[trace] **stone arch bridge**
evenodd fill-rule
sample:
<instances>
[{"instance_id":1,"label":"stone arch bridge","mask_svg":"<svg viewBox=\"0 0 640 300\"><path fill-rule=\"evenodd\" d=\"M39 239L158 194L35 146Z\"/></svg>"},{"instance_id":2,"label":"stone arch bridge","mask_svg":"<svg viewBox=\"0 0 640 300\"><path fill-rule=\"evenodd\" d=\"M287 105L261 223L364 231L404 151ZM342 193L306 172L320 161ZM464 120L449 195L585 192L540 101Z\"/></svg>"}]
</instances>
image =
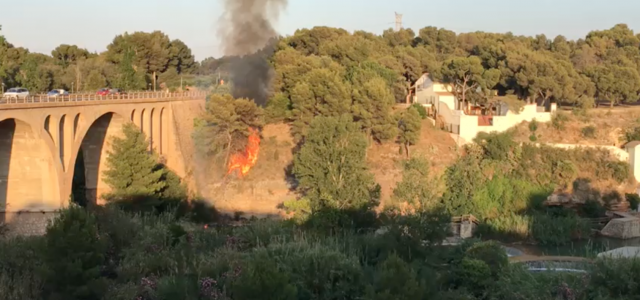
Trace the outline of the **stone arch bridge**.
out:
<instances>
[{"instance_id":1,"label":"stone arch bridge","mask_svg":"<svg viewBox=\"0 0 640 300\"><path fill-rule=\"evenodd\" d=\"M99 196L110 188L103 182L106 155L110 148L110 137L121 134L121 128L124 123L131 122L141 128L149 140L149 148L164 158L166 165L180 173L184 172L184 164L175 128L176 111L189 104L204 105L205 93L139 93L121 96L117 99L97 96L71 96L56 99L31 97L18 103L0 102L0 211L6 216L21 212L50 212L65 206L71 197L74 174L76 159L82 159L85 167L85 182L88 201L99 201Z\"/></svg>"}]
</instances>

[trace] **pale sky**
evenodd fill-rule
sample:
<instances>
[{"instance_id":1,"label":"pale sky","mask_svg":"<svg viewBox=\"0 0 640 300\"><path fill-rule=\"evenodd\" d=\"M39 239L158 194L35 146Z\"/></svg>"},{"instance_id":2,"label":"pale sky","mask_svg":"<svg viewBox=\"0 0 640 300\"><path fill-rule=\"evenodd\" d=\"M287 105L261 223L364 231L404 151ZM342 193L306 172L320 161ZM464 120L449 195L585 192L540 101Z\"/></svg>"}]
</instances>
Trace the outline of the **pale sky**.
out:
<instances>
[{"instance_id":1,"label":"pale sky","mask_svg":"<svg viewBox=\"0 0 640 300\"><path fill-rule=\"evenodd\" d=\"M307 28L324 25L352 30L364 30L380 34L385 29L394 26L394 12L403 13L403 26L416 30L426 26L442 27L458 32L478 31L505 32L510 31L516 34L532 35L543 33L550 37L562 34L571 39L582 37L592 29L607 29L618 23L625 23L635 30L640 30L640 0L459 0L455 1L409 0L289 0L289 4L276 26L281 35L290 35L298 28ZM222 9L221 0L111 0L107 1L87 0L0 0L2 33L14 45L28 48L33 52L49 53L59 44L74 44L92 51L104 51L115 36L124 32L161 30L174 39L181 39L191 48L198 60L211 56L218 57L222 54L219 50L216 34L217 21Z\"/></svg>"}]
</instances>

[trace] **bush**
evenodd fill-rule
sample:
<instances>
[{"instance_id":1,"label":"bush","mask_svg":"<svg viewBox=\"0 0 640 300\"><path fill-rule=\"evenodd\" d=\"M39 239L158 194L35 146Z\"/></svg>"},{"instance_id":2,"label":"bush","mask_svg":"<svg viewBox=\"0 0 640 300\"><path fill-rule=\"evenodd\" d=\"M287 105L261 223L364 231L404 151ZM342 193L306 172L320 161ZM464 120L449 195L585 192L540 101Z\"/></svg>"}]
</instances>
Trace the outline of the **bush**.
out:
<instances>
[{"instance_id":1,"label":"bush","mask_svg":"<svg viewBox=\"0 0 640 300\"><path fill-rule=\"evenodd\" d=\"M41 269L43 281L45 285L44 293L51 299L100 299L102 294L106 291L107 285L106 279L101 274L105 260L107 245L104 239L100 237L95 217L80 207L72 205L68 208L61 211L59 215L47 229L45 237L45 246L43 250L44 267Z\"/></svg>"},{"instance_id":2,"label":"bush","mask_svg":"<svg viewBox=\"0 0 640 300\"><path fill-rule=\"evenodd\" d=\"M569 117L565 114L561 112L556 112L552 117L552 125L555 129L560 130L564 130L565 128L566 123L569 121Z\"/></svg>"},{"instance_id":3,"label":"bush","mask_svg":"<svg viewBox=\"0 0 640 300\"><path fill-rule=\"evenodd\" d=\"M299 294L295 284L292 284L295 280L284 266L279 266L268 253L265 248L253 253L243 264L241 275L234 281L231 288L233 299L246 300L260 299L269 294L269 299L280 300L289 300L300 299L296 296Z\"/></svg>"},{"instance_id":4,"label":"bush","mask_svg":"<svg viewBox=\"0 0 640 300\"><path fill-rule=\"evenodd\" d=\"M534 239L541 244L546 245L564 245L575 239L580 239L588 237L591 233L591 228L588 221L581 219L576 216L553 216L548 214L538 213L533 218L531 226L531 234Z\"/></svg>"},{"instance_id":5,"label":"bush","mask_svg":"<svg viewBox=\"0 0 640 300\"><path fill-rule=\"evenodd\" d=\"M422 119L426 119L428 116L426 108L422 105L418 103L415 103L411 105L411 108L415 109L418 113Z\"/></svg>"},{"instance_id":6,"label":"bush","mask_svg":"<svg viewBox=\"0 0 640 300\"><path fill-rule=\"evenodd\" d=\"M36 299L41 299L44 286L44 281L38 273L43 267L42 252L45 246L41 237L18 237L11 239L6 239L0 238L0 295L2 295L2 299L11 300Z\"/></svg>"},{"instance_id":7,"label":"bush","mask_svg":"<svg viewBox=\"0 0 640 300\"><path fill-rule=\"evenodd\" d=\"M583 127L581 130L581 135L585 138L595 138L596 136L596 127L592 125L588 125L590 126Z\"/></svg>"},{"instance_id":8,"label":"bush","mask_svg":"<svg viewBox=\"0 0 640 300\"><path fill-rule=\"evenodd\" d=\"M626 130L624 133L624 141L627 142L636 141L640 141L640 126L637 126Z\"/></svg>"},{"instance_id":9,"label":"bush","mask_svg":"<svg viewBox=\"0 0 640 300\"><path fill-rule=\"evenodd\" d=\"M637 194L631 194L627 193L626 195L625 193L626 200L629 202L630 206L631 209L636 210L638 209L638 205L640 202L640 196Z\"/></svg>"},{"instance_id":10,"label":"bush","mask_svg":"<svg viewBox=\"0 0 640 300\"><path fill-rule=\"evenodd\" d=\"M372 284L368 287L367 294L367 299L378 300L402 300L425 299L427 292L425 285L418 276L416 270L398 256L392 255L378 265L372 280Z\"/></svg>"},{"instance_id":11,"label":"bush","mask_svg":"<svg viewBox=\"0 0 640 300\"><path fill-rule=\"evenodd\" d=\"M599 201L595 200L587 200L581 207L581 214L586 217L589 218L597 218L604 217L606 213L607 210Z\"/></svg>"}]
</instances>

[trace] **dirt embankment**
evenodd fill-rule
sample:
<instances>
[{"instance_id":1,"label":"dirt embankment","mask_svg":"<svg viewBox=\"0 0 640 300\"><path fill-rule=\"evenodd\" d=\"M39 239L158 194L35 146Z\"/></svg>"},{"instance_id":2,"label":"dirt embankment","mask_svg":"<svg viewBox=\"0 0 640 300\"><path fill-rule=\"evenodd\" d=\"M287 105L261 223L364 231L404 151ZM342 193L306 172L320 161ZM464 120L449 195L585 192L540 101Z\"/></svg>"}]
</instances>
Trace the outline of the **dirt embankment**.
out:
<instances>
[{"instance_id":1,"label":"dirt embankment","mask_svg":"<svg viewBox=\"0 0 640 300\"><path fill-rule=\"evenodd\" d=\"M262 133L262 139L257 163L244 178L239 178L233 174L218 182L209 182L206 187L208 191L205 197L212 200L218 209L226 213L242 212L246 216L259 216L282 215L282 211L278 209L279 205L286 200L294 199L298 196L292 190L286 174L292 162L294 142L291 137L289 125L284 124L266 125ZM457 148L453 140L448 133L438 130L425 121L419 142L411 148L413 155L424 155L432 160L432 175L440 175L444 170L457 156ZM383 204L390 196L397 181L401 179L401 162L405 157L399 153L397 144L390 143L381 145L374 145L369 149L367 159L377 182L381 185Z\"/></svg>"}]
</instances>

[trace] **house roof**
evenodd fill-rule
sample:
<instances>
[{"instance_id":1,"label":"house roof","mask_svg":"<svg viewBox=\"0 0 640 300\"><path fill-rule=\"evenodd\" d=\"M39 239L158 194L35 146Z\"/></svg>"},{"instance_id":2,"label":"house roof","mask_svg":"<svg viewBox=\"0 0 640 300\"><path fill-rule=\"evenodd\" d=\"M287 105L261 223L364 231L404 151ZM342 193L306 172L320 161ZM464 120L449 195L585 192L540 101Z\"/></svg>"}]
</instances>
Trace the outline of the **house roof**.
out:
<instances>
[{"instance_id":1,"label":"house roof","mask_svg":"<svg viewBox=\"0 0 640 300\"><path fill-rule=\"evenodd\" d=\"M449 92L436 92L437 95L442 96L453 96L453 94Z\"/></svg>"}]
</instances>

